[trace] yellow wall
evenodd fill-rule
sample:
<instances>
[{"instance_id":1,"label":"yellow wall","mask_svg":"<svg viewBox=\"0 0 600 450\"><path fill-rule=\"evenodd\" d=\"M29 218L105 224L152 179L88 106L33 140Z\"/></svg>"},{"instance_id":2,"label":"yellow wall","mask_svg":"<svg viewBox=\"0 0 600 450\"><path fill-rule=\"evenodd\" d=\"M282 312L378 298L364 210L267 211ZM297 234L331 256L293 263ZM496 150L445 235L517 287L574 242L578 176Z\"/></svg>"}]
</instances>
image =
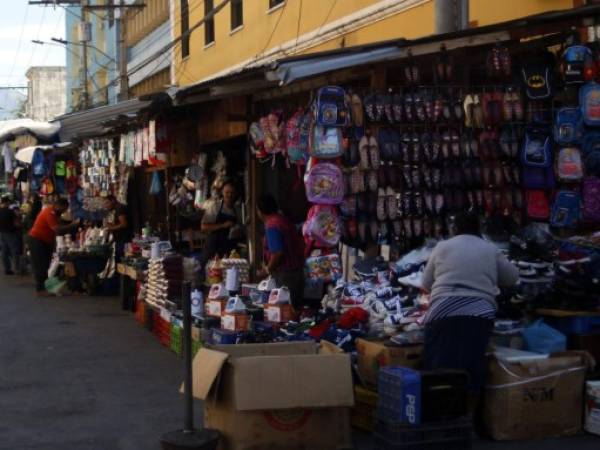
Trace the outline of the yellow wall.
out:
<instances>
[{"instance_id":1,"label":"yellow wall","mask_svg":"<svg viewBox=\"0 0 600 450\"><path fill-rule=\"evenodd\" d=\"M268 12L268 0L244 0L244 24L242 28L232 33L231 28L230 6L228 5L215 16L215 44L205 46L203 25L195 30L190 36L190 55L182 61L180 45L176 46L174 56L176 84L186 85L218 75L237 66L242 67L250 60L265 54L283 44L296 41L297 35L301 38L308 33L321 31L334 21L358 13L365 8L392 4L391 0L286 0L283 7ZM388 17L362 26L346 33L301 49L289 49L285 55L303 54L400 38L412 39L429 35L434 32L434 0L406 0L413 5ZM482 26L542 12L573 7L574 0L470 0L470 22ZM204 18L204 0L189 0L190 18L190 27ZM180 0L175 0L174 36L180 36ZM214 0L214 6L218 5L222 0Z\"/></svg>"},{"instance_id":2,"label":"yellow wall","mask_svg":"<svg viewBox=\"0 0 600 450\"><path fill-rule=\"evenodd\" d=\"M510 20L535 14L556 10L570 9L576 4L582 3L576 0L503 0L499 1L493 0L470 0L470 21L475 22L478 26L482 26Z\"/></svg>"}]
</instances>

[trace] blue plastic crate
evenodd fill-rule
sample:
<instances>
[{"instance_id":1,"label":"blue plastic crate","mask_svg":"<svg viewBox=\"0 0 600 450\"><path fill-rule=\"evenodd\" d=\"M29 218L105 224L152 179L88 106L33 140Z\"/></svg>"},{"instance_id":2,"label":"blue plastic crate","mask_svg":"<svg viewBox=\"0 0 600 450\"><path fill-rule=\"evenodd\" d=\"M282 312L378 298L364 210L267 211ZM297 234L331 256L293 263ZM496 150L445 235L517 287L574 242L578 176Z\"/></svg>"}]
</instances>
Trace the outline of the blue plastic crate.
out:
<instances>
[{"instance_id":1,"label":"blue plastic crate","mask_svg":"<svg viewBox=\"0 0 600 450\"><path fill-rule=\"evenodd\" d=\"M401 367L384 367L379 369L378 390L379 399L377 411L377 416L383 421L395 423L405 423L413 425L420 425L421 417L421 377L419 372L412 369Z\"/></svg>"},{"instance_id":2,"label":"blue plastic crate","mask_svg":"<svg viewBox=\"0 0 600 450\"><path fill-rule=\"evenodd\" d=\"M217 345L230 345L238 343L245 334L242 332L238 332L226 330L215 328L212 333L212 344Z\"/></svg>"}]
</instances>

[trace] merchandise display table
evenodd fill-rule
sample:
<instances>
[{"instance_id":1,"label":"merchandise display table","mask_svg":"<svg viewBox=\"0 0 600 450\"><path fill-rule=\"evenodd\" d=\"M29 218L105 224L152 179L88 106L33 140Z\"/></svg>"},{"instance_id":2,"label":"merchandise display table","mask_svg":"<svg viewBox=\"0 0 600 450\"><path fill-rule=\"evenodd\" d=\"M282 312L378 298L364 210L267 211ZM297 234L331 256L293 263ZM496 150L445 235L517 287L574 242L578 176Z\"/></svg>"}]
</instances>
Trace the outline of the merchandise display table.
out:
<instances>
[{"instance_id":1,"label":"merchandise display table","mask_svg":"<svg viewBox=\"0 0 600 450\"><path fill-rule=\"evenodd\" d=\"M135 311L136 286L137 282L144 279L144 275L143 271L131 265L123 263L119 263L117 266L117 272L120 276L120 293L122 301L122 309L125 310Z\"/></svg>"}]
</instances>

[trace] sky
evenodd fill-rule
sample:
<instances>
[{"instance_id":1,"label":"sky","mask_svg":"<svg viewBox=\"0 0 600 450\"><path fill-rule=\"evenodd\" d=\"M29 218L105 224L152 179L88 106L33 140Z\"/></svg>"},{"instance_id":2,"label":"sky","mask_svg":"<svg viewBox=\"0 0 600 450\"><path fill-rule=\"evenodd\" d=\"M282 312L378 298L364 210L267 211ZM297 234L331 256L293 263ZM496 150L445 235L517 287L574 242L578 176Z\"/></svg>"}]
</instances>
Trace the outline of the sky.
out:
<instances>
[{"instance_id":1,"label":"sky","mask_svg":"<svg viewBox=\"0 0 600 450\"><path fill-rule=\"evenodd\" d=\"M29 67L49 65L65 65L66 56L64 47L59 44L55 45L34 45L30 40L50 41L50 37L64 38L65 32L65 8L50 6L28 5L28 0L0 0L0 86L26 86L25 74Z\"/></svg>"}]
</instances>

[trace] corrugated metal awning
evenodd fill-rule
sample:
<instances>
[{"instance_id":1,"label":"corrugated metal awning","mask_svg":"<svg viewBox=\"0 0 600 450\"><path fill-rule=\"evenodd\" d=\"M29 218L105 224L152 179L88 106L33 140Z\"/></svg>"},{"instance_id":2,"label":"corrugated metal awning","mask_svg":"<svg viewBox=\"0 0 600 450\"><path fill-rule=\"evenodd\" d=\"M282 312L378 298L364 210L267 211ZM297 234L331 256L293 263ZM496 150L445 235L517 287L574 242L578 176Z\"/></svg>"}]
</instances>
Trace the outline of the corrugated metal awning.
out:
<instances>
[{"instance_id":1,"label":"corrugated metal awning","mask_svg":"<svg viewBox=\"0 0 600 450\"><path fill-rule=\"evenodd\" d=\"M149 100L132 99L114 104L77 112L61 116L54 120L60 122L61 127L59 132L60 140L64 142L104 135L108 130L104 124L121 116L131 117L133 115L137 115L142 110L152 105L153 101Z\"/></svg>"}]
</instances>

